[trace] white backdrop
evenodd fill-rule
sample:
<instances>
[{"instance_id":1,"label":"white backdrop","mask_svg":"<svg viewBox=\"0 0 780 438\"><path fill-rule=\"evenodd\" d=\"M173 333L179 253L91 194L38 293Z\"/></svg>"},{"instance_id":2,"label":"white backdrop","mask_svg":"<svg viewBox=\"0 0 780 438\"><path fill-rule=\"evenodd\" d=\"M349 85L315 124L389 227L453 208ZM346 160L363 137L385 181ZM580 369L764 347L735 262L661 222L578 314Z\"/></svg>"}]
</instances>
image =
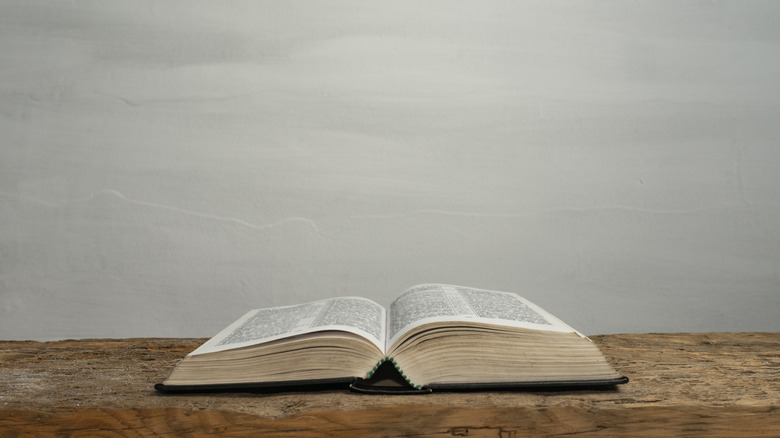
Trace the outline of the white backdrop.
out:
<instances>
[{"instance_id":1,"label":"white backdrop","mask_svg":"<svg viewBox=\"0 0 780 438\"><path fill-rule=\"evenodd\" d=\"M77 337L211 336L250 308L290 304L341 295L365 295L385 305L408 286L423 282L442 282L519 292L585 333L780 330L780 3L775 1L341 1L215 1L211 0L57 1L0 0L0 339L46 339Z\"/></svg>"}]
</instances>

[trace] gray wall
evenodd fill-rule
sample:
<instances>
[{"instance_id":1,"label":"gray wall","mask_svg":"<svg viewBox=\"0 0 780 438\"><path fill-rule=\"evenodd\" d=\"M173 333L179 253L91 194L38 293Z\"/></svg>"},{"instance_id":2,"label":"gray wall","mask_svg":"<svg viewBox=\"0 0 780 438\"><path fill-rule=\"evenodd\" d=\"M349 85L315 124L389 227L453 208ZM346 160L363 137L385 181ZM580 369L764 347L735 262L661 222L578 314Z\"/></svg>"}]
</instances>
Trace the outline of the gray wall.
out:
<instances>
[{"instance_id":1,"label":"gray wall","mask_svg":"<svg viewBox=\"0 0 780 438\"><path fill-rule=\"evenodd\" d=\"M780 30L780 2L624 1L218 1L4 1L0 2L0 339L44 339L76 337L211 336L250 308L288 304L341 295L363 295L387 304L406 287L423 282L443 282L519 292L587 334L618 332L780 330Z\"/></svg>"}]
</instances>

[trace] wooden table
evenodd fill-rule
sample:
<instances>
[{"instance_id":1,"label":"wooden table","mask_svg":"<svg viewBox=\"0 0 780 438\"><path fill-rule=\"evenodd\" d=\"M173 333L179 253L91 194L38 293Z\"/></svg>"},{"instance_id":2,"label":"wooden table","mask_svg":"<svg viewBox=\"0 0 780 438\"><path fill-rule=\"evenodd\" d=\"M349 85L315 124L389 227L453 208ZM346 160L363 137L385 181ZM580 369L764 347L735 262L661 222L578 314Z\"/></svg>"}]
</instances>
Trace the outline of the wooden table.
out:
<instances>
[{"instance_id":1,"label":"wooden table","mask_svg":"<svg viewBox=\"0 0 780 438\"><path fill-rule=\"evenodd\" d=\"M177 360L206 340L200 339L151 339L83 340L44 343L0 341L0 437L33 436L198 436L212 433L224 436L279 436L302 437L325 436L505 437L538 436L780 436L780 333L710 333L702 334L649 334L592 336L614 367L632 381L615 389L594 391L438 393L418 396L391 396L363 395L342 391L310 393L169 395L156 394L151 385L163 379Z\"/></svg>"}]
</instances>

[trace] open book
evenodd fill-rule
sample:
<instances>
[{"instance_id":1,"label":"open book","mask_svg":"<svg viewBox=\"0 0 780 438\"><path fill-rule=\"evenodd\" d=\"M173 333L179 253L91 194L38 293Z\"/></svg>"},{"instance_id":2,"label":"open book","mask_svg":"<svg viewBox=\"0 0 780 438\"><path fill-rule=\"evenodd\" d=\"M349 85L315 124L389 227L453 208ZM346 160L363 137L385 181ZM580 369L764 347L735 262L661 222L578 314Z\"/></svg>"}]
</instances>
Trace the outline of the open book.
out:
<instances>
[{"instance_id":1,"label":"open book","mask_svg":"<svg viewBox=\"0 0 780 438\"><path fill-rule=\"evenodd\" d=\"M155 386L158 391L171 392L292 387L314 388L324 385L342 384L363 392L415 392L448 389L480 388L489 389L534 387L615 385L628 381L613 369L591 341L546 311L515 294L441 284L426 284L412 287L397 298L387 310L373 301L358 297L334 298L300 305L252 310L180 361L165 381Z\"/></svg>"}]
</instances>

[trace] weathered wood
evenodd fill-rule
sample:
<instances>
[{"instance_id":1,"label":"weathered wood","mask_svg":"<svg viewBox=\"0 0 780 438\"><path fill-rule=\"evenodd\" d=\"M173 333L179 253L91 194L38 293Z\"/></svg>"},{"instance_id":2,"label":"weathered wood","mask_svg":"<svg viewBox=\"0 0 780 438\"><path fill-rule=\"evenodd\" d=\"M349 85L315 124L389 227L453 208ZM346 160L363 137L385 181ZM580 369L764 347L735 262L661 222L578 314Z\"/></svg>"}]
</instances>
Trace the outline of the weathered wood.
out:
<instances>
[{"instance_id":1,"label":"weathered wood","mask_svg":"<svg viewBox=\"0 0 780 438\"><path fill-rule=\"evenodd\" d=\"M340 391L309 393L180 395L157 395L151 386L164 378L177 360L202 343L203 339L139 339L45 342L0 342L0 437L35 436L196 436L217 433L223 436L359 436L484 437L559 436L576 434L580 436L780 436L780 333L711 333L703 334L656 334L592 336L616 369L632 381L613 390L587 391L442 393L419 396L372 396Z\"/></svg>"}]
</instances>

